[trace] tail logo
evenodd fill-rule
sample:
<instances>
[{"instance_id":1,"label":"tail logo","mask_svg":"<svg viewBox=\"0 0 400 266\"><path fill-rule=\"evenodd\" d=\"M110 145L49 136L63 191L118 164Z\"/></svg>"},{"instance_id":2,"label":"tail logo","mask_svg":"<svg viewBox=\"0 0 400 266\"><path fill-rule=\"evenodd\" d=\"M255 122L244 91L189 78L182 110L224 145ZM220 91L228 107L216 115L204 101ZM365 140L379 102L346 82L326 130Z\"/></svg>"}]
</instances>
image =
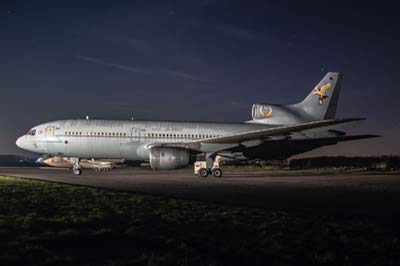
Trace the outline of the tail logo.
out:
<instances>
[{"instance_id":1,"label":"tail logo","mask_svg":"<svg viewBox=\"0 0 400 266\"><path fill-rule=\"evenodd\" d=\"M319 97L319 104L322 105L324 100L325 99L329 97L327 96L326 95L327 90L333 85L330 83L328 83L320 87L318 85L313 91L313 95L318 95Z\"/></svg>"},{"instance_id":2,"label":"tail logo","mask_svg":"<svg viewBox=\"0 0 400 266\"><path fill-rule=\"evenodd\" d=\"M272 114L272 110L271 106L265 107L267 106L261 106L260 109L260 113L262 117L270 117Z\"/></svg>"}]
</instances>

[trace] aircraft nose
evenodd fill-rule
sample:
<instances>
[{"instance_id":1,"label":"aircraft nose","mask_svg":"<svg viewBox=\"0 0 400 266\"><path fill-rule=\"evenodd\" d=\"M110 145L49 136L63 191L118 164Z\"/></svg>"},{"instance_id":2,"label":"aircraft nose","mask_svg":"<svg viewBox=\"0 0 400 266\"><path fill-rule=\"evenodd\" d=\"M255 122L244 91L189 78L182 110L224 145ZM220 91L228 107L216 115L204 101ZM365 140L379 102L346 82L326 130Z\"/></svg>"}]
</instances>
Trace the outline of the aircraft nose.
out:
<instances>
[{"instance_id":1,"label":"aircraft nose","mask_svg":"<svg viewBox=\"0 0 400 266\"><path fill-rule=\"evenodd\" d=\"M16 141L16 144L19 148L24 149L24 145L25 147L24 142L25 142L24 140L24 136L19 137Z\"/></svg>"}]
</instances>

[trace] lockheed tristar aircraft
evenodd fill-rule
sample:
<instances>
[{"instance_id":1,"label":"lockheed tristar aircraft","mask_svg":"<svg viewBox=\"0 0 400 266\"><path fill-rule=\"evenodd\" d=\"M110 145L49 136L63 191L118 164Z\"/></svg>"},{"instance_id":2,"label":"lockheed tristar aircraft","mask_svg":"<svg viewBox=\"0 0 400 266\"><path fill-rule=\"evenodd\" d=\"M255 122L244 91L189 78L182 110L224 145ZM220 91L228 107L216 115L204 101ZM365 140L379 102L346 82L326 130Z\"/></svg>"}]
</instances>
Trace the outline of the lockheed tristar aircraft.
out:
<instances>
[{"instance_id":1,"label":"lockheed tristar aircraft","mask_svg":"<svg viewBox=\"0 0 400 266\"><path fill-rule=\"evenodd\" d=\"M262 160L283 159L327 145L332 145L344 141L377 137L376 135L348 135L343 131L343 127L364 119L359 118L341 119L336 119L335 115L341 86L342 74L331 72L326 74L320 82L302 102L289 105L254 104L252 108L252 120L239 123L193 122L145 121L101 120L82 119L74 120L61 120L45 123L34 127L25 135L17 139L16 145L25 150L51 156L71 157L73 164L73 172L78 175L82 172L80 162L83 158L102 159L100 158L121 159L137 161L149 161L152 169L175 169L189 165L192 155L203 154L205 158L205 166L199 170L200 176L205 177L210 174L218 177L222 176L222 171L214 162L216 158L233 156L238 153L250 160L257 159Z\"/></svg>"}]
</instances>

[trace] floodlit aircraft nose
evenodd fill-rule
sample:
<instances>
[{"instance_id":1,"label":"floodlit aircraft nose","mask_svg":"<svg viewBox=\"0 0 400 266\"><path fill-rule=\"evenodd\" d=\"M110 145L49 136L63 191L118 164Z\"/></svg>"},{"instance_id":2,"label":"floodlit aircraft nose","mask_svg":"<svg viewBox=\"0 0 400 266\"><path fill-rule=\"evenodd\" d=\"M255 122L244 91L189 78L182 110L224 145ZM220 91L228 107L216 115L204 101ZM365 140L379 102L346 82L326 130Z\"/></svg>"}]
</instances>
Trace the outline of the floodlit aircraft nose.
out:
<instances>
[{"instance_id":1,"label":"floodlit aircraft nose","mask_svg":"<svg viewBox=\"0 0 400 266\"><path fill-rule=\"evenodd\" d=\"M24 149L25 145L24 146L25 141L24 140L24 136L22 136L18 138L16 142L16 144L19 148Z\"/></svg>"},{"instance_id":2,"label":"floodlit aircraft nose","mask_svg":"<svg viewBox=\"0 0 400 266\"><path fill-rule=\"evenodd\" d=\"M16 141L16 146L21 147L22 138L21 140L22 137L19 137Z\"/></svg>"}]
</instances>

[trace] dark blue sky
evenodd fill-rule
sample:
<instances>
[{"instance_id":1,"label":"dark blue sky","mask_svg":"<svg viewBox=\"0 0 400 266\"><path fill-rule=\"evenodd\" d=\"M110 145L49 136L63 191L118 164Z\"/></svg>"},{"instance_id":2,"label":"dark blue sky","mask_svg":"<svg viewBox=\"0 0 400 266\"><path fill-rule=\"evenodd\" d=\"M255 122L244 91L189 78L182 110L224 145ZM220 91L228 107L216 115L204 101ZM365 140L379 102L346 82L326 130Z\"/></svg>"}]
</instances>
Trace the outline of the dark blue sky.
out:
<instances>
[{"instance_id":1,"label":"dark blue sky","mask_svg":"<svg viewBox=\"0 0 400 266\"><path fill-rule=\"evenodd\" d=\"M372 133L385 135L380 139L359 141L322 149L317 154L400 154L400 93L398 80L400 53L399 19L396 1L382 1L371 3L364 1L266 1L210 1L6 1L1 3L0 26L0 127L0 153L17 153L15 139L36 124L51 120L70 118L83 118L88 114L92 118L129 119L133 116L138 119L164 120L241 121L250 119L251 105L259 102L282 103L295 103L307 95L327 71L339 71L345 74L338 112L338 117L368 117L363 125L354 129L354 133Z\"/></svg>"}]
</instances>

